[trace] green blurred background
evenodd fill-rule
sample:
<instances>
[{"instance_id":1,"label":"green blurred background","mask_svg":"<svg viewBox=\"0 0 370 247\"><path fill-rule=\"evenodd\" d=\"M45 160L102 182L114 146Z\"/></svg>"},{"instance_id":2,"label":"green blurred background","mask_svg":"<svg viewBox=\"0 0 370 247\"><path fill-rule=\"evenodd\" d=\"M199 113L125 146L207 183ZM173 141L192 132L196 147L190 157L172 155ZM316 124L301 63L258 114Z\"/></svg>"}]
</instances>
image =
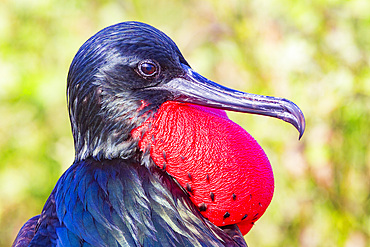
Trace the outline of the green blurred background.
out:
<instances>
[{"instance_id":1,"label":"green blurred background","mask_svg":"<svg viewBox=\"0 0 370 247\"><path fill-rule=\"evenodd\" d=\"M73 1L1 0L0 8L0 246L10 246L19 229L28 218L41 212L44 203L59 177L73 161L73 144L66 107L65 84L69 65L78 48L92 35L104 27L124 20L139 20L153 25L172 37L194 69L209 78L230 87L245 91L288 98L300 106L306 116L307 128L302 140L298 142L298 133L292 126L275 119L245 114L229 113L230 117L251 133L264 148L273 166L276 184L275 195L265 214L245 237L250 247L259 246L370 246L370 98L370 0L345 1L337 0L322 1L264 0L246 1L242 0L204 1L188 0L166 1L162 0L152 1L134 0L122 1L86 0L77 2Z\"/></svg>"}]
</instances>

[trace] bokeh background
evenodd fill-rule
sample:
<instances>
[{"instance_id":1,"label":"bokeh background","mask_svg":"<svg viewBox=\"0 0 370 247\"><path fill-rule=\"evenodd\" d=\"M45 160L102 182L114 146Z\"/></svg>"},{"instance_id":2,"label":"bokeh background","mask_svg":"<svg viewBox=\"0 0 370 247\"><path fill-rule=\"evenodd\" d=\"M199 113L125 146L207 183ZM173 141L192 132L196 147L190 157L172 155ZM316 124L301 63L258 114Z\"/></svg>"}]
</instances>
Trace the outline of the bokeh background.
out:
<instances>
[{"instance_id":1,"label":"bokeh background","mask_svg":"<svg viewBox=\"0 0 370 247\"><path fill-rule=\"evenodd\" d=\"M230 117L251 133L264 148L273 166L276 183L275 195L266 213L245 237L249 246L330 246L361 247L370 246L370 52L370 0L315 0L311 1L277 0L203 0L150 1L144 0L110 1L106 0L59 1L54 0L0 0L0 246L10 246L19 229L28 218L41 212L44 203L59 177L73 161L73 144L66 107L65 87L68 68L74 55L83 42L103 27L126 20L139 20L154 25L172 37L194 69L210 79L239 90L288 98L301 107L307 119L306 132L300 142L295 128L279 120L253 115L230 113Z\"/></svg>"}]
</instances>

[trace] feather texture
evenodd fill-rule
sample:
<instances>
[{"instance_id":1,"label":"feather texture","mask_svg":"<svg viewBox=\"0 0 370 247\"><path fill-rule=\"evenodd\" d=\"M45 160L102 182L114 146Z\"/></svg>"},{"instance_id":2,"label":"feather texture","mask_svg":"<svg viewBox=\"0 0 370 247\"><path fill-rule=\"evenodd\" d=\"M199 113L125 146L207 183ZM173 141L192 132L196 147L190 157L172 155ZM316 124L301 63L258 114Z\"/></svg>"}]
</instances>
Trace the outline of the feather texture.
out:
<instances>
[{"instance_id":1,"label":"feather texture","mask_svg":"<svg viewBox=\"0 0 370 247\"><path fill-rule=\"evenodd\" d=\"M27 246L27 242L33 237L29 246L243 246L219 228L215 226L203 217L190 201L187 194L172 177L152 164L149 168L133 160L116 159L99 161L91 158L84 161L76 162L63 174L46 203L41 215L33 218L25 224L15 242L15 246ZM33 227L34 236L25 237L22 232Z\"/></svg>"}]
</instances>

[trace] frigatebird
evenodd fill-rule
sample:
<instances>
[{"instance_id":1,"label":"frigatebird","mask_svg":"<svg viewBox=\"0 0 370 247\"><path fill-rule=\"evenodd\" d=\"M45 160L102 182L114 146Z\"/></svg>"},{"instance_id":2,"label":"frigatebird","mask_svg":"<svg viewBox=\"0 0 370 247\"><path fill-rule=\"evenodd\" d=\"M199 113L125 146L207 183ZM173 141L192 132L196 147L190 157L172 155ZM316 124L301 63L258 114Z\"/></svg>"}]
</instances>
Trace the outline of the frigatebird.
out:
<instances>
[{"instance_id":1,"label":"frigatebird","mask_svg":"<svg viewBox=\"0 0 370 247\"><path fill-rule=\"evenodd\" d=\"M281 119L295 126L302 137L305 126L304 116L299 108L289 100L240 92L227 88L209 80L192 70L176 45L167 35L151 26L140 22L124 22L104 28L86 41L78 51L71 64L67 80L68 105L75 150L75 161L61 177L47 200L41 214L26 221L12 246L246 246L243 236L264 212L271 201L274 188L274 181L270 164L264 151L247 132L227 118L225 110L264 115Z\"/></svg>"}]
</instances>

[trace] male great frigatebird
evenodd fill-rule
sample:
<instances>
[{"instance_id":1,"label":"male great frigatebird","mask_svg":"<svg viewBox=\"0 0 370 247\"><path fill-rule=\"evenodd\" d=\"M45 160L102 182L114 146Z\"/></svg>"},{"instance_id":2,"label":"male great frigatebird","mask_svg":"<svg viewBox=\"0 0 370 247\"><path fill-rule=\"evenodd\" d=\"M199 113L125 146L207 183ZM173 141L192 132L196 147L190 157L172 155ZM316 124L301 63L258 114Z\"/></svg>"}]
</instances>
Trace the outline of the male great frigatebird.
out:
<instances>
[{"instance_id":1,"label":"male great frigatebird","mask_svg":"<svg viewBox=\"0 0 370 247\"><path fill-rule=\"evenodd\" d=\"M30 219L21 229L13 245L18 246L246 246L242 235L249 231L253 224L265 211L271 200L274 188L274 181L270 164L263 150L247 132L227 118L224 110L229 110L277 117L294 125L302 136L305 124L303 114L295 104L285 99L250 94L228 89L205 78L193 71L173 41L162 32L149 25L137 22L124 22L103 29L84 43L72 61L67 80L67 92L69 112L75 147L75 160L72 166L62 175L45 204L41 214Z\"/></svg>"}]
</instances>

